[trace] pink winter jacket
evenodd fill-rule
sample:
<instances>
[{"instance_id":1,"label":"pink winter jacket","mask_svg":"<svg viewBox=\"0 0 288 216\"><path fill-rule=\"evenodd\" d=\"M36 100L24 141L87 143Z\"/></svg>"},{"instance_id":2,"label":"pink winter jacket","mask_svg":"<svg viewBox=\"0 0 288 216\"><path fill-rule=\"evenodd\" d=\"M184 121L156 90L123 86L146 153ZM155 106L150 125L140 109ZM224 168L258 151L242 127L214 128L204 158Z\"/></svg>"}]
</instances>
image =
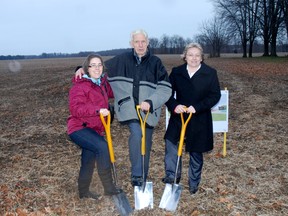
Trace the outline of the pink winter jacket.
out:
<instances>
[{"instance_id":1,"label":"pink winter jacket","mask_svg":"<svg viewBox=\"0 0 288 216\"><path fill-rule=\"evenodd\" d=\"M70 114L67 120L67 130L68 134L70 134L85 127L90 128L94 130L100 135L104 136L105 130L100 118L100 114L99 112L101 108L108 108L108 99L114 97L111 87L107 80L107 75L105 74L101 81L101 85L99 86L93 83L93 82L86 78L78 79L72 78L73 85L69 92L69 106Z\"/></svg>"}]
</instances>

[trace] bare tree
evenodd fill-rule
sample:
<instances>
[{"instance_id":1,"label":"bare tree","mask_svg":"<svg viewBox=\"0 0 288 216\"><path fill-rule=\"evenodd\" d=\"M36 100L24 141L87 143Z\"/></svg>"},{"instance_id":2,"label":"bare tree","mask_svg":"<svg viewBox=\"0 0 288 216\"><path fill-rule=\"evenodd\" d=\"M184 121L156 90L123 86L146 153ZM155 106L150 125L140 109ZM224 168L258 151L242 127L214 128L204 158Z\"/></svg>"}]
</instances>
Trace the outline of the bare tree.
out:
<instances>
[{"instance_id":1,"label":"bare tree","mask_svg":"<svg viewBox=\"0 0 288 216\"><path fill-rule=\"evenodd\" d=\"M191 42L191 39L189 38L185 39L181 36L177 35L169 36L165 34L163 35L162 35L160 40L156 38L149 38L150 43L149 44L150 49L155 53L177 54L182 53L186 45L187 44Z\"/></svg>"},{"instance_id":2,"label":"bare tree","mask_svg":"<svg viewBox=\"0 0 288 216\"><path fill-rule=\"evenodd\" d=\"M171 44L171 47L172 49L170 53L174 54L178 54L182 52L184 49L186 44L184 39L182 39L184 38L178 35L173 35L175 36L172 36L170 40Z\"/></svg>"},{"instance_id":3,"label":"bare tree","mask_svg":"<svg viewBox=\"0 0 288 216\"><path fill-rule=\"evenodd\" d=\"M223 21L223 25L224 23L232 34L236 32L240 35L243 52L243 57L247 57L247 46L249 41L249 57L252 57L253 44L255 39L257 36L259 30L258 15L258 10L259 0L214 0L215 5L218 13Z\"/></svg>"},{"instance_id":4,"label":"bare tree","mask_svg":"<svg viewBox=\"0 0 288 216\"><path fill-rule=\"evenodd\" d=\"M248 39L247 34L247 18L246 7L243 7L243 3L239 1L235 0L214 0L217 10L217 12L223 21L223 24L225 24L231 33L232 32L238 32L239 35L241 39L242 48L243 52L243 57L247 57L247 43Z\"/></svg>"},{"instance_id":5,"label":"bare tree","mask_svg":"<svg viewBox=\"0 0 288 216\"><path fill-rule=\"evenodd\" d=\"M270 22L270 16L267 15L269 14L267 1L270 1L268 0L263 0L261 6L262 9L260 10L261 14L260 14L259 18L262 28L262 32L264 47L264 51L263 56L269 56L269 46L271 35L269 24Z\"/></svg>"},{"instance_id":6,"label":"bare tree","mask_svg":"<svg viewBox=\"0 0 288 216\"><path fill-rule=\"evenodd\" d=\"M192 43L192 39L190 38L186 38L185 41L185 46L190 43Z\"/></svg>"},{"instance_id":7,"label":"bare tree","mask_svg":"<svg viewBox=\"0 0 288 216\"><path fill-rule=\"evenodd\" d=\"M270 55L273 56L277 56L276 46L277 44L277 37L280 25L284 21L283 8L283 1L285 0L262 0L261 2L262 4L260 8L261 14L260 13L259 19L261 23L262 29L262 33L264 45L264 52L263 56L269 56L269 43L271 46L271 51Z\"/></svg>"},{"instance_id":8,"label":"bare tree","mask_svg":"<svg viewBox=\"0 0 288 216\"><path fill-rule=\"evenodd\" d=\"M271 16L272 16L270 25L271 31L271 56L277 56L277 36L279 28L281 24L284 20L282 15L281 4L282 0L270 0L270 6Z\"/></svg>"},{"instance_id":9,"label":"bare tree","mask_svg":"<svg viewBox=\"0 0 288 216\"><path fill-rule=\"evenodd\" d=\"M168 37L165 33L161 38L160 43L160 52L163 53L167 53L168 48L170 43L170 40L169 35Z\"/></svg>"},{"instance_id":10,"label":"bare tree","mask_svg":"<svg viewBox=\"0 0 288 216\"><path fill-rule=\"evenodd\" d=\"M260 25L259 26L258 12L259 4L259 0L254 0L250 1L247 1L247 3L244 7L248 7L248 21L248 30L249 32L248 37L249 45L249 49L248 53L249 57L252 57L253 49L254 42L259 33Z\"/></svg>"},{"instance_id":11,"label":"bare tree","mask_svg":"<svg viewBox=\"0 0 288 216\"><path fill-rule=\"evenodd\" d=\"M286 27L287 39L288 37L288 0L283 0L282 3L283 12L284 16L284 22Z\"/></svg>"},{"instance_id":12,"label":"bare tree","mask_svg":"<svg viewBox=\"0 0 288 216\"><path fill-rule=\"evenodd\" d=\"M201 44L206 47L209 51L210 58L211 57L220 57L221 50L223 46L227 44L229 39L229 35L225 26L226 25L222 25L222 23L221 19L215 18L208 21L203 22L201 30L201 34L196 36L196 40Z\"/></svg>"},{"instance_id":13,"label":"bare tree","mask_svg":"<svg viewBox=\"0 0 288 216\"><path fill-rule=\"evenodd\" d=\"M150 48L152 52L156 54L158 52L156 51L159 47L159 42L158 38L157 38L151 37L153 38L149 38L149 48Z\"/></svg>"}]
</instances>

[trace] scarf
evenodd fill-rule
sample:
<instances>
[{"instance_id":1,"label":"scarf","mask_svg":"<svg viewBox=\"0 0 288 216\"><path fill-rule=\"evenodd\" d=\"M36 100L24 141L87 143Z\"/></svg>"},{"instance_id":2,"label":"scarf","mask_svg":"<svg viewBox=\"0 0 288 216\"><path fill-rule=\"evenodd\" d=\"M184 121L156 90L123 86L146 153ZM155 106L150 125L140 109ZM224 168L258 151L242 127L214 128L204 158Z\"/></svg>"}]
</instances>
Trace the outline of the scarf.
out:
<instances>
[{"instance_id":1,"label":"scarf","mask_svg":"<svg viewBox=\"0 0 288 216\"><path fill-rule=\"evenodd\" d=\"M93 83L99 86L101 85L101 79L103 76L103 74L101 74L101 76L99 78L95 79L91 77L90 77L86 74L85 73L82 77L92 81Z\"/></svg>"}]
</instances>

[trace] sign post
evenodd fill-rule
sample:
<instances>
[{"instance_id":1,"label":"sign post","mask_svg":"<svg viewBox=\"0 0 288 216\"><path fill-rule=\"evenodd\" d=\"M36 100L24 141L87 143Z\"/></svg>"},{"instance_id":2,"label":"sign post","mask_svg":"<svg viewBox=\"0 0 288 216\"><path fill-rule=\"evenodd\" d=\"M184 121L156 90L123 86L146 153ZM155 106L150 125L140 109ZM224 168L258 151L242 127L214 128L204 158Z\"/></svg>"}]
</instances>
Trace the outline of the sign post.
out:
<instances>
[{"instance_id":1,"label":"sign post","mask_svg":"<svg viewBox=\"0 0 288 216\"><path fill-rule=\"evenodd\" d=\"M229 101L229 93L226 87L225 90L221 90L221 97L219 101L211 110L213 122L213 132L215 133L219 132L223 132L224 134L223 152L223 156L225 157L227 153L226 148L226 140L228 129L228 121Z\"/></svg>"}]
</instances>

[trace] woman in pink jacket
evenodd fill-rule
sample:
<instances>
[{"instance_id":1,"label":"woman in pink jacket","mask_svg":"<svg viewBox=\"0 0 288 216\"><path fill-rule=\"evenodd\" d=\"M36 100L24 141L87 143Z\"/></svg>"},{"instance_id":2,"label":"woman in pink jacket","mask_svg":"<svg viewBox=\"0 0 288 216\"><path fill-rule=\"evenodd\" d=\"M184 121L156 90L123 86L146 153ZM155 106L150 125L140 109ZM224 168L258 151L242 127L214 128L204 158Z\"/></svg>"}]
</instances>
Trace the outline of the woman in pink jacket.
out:
<instances>
[{"instance_id":1,"label":"woman in pink jacket","mask_svg":"<svg viewBox=\"0 0 288 216\"><path fill-rule=\"evenodd\" d=\"M100 112L103 116L107 116L109 113L108 99L114 97L112 90L107 80L107 75L103 73L104 65L101 56L94 54L90 54L83 63L83 68L85 72L81 80L73 78L73 85L70 90L69 95L69 105L70 115L67 122L68 134L72 141L76 144L81 147L82 151L81 158L81 164L78 181L79 198L89 198L98 199L99 195L91 192L89 188L92 178L95 165L95 161L97 164L97 170L103 186L105 195L112 195L120 193L122 190L115 187L112 177L111 169L111 165L107 143L104 138L105 130L100 118Z\"/></svg>"}]
</instances>

